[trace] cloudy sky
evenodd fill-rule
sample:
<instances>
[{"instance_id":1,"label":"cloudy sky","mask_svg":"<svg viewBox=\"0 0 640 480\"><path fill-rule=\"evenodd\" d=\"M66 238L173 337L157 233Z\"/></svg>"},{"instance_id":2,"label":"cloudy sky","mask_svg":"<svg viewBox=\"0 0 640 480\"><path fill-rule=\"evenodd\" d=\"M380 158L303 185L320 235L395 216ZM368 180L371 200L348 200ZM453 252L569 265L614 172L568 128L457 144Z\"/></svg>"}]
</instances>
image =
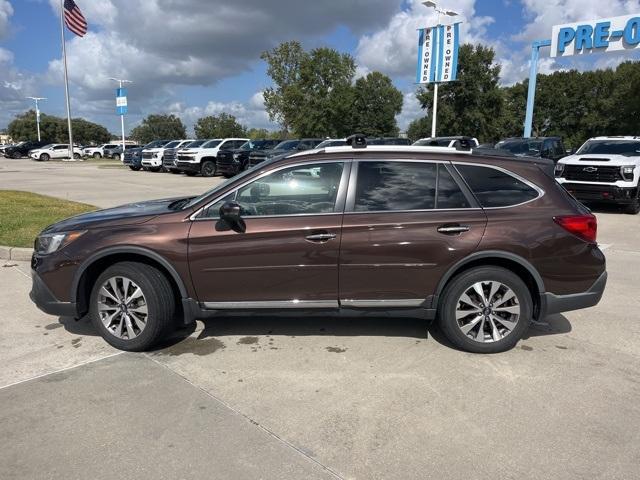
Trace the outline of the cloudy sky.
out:
<instances>
[{"instance_id":1,"label":"cloudy sky","mask_svg":"<svg viewBox=\"0 0 640 480\"><path fill-rule=\"evenodd\" d=\"M435 24L435 13L416 0L76 0L89 22L89 33L81 39L68 32L67 43L73 114L104 124L113 132L119 131L119 119L115 114L114 85L108 77L128 78L134 82L129 88L130 115L126 117L127 131L149 113L176 113L189 126L200 116L227 111L249 126L274 128L264 111L261 92L270 83L259 57L261 52L287 40L300 40L306 48L329 46L352 54L357 60L359 74L374 70L389 74L405 96L405 107L398 120L403 128L421 113L414 97L414 85L417 44L416 28ZM58 0L0 0L0 129L31 104L23 97L37 95L49 98L42 106L43 112L63 116L64 106ZM552 25L640 12L640 0L441 0L442 6L461 12L463 42L485 43L494 47L503 69L502 82L508 84L527 78L531 40L550 38ZM574 67L582 70L614 66L628 57L640 59L638 52L625 56L613 53L552 61L544 51L539 70L545 72Z\"/></svg>"}]
</instances>

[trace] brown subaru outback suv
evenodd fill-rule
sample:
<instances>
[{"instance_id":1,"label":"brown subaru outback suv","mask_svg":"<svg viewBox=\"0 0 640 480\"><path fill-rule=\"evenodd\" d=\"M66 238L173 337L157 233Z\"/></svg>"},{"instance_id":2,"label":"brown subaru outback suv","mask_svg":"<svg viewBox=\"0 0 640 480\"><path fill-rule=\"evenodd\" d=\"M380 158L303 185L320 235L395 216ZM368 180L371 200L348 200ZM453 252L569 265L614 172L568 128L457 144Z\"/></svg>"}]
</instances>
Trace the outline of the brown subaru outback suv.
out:
<instances>
[{"instance_id":1,"label":"brown subaru outback suv","mask_svg":"<svg viewBox=\"0 0 640 480\"><path fill-rule=\"evenodd\" d=\"M436 319L449 340L464 351L491 353L512 348L531 324L548 314L593 306L599 302L606 284L605 257L596 244L596 218L564 190L538 163L525 159L443 148L404 146L367 146L356 140L354 146L334 147L300 153L259 165L197 197L142 202L73 217L46 228L36 240L32 262L33 284L31 299L46 313L79 318L87 314L106 341L119 349L136 351L148 349L178 325L234 311L272 313L284 310L369 313L418 315L427 320Z\"/></svg>"}]
</instances>

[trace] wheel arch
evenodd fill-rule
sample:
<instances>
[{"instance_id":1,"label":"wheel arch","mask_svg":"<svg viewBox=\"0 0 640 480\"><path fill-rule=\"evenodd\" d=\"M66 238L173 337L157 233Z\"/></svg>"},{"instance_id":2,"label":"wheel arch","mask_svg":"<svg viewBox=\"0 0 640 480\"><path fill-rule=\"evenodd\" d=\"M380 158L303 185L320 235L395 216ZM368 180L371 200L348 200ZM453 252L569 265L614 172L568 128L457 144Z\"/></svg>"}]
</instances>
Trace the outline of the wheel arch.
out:
<instances>
[{"instance_id":1,"label":"wheel arch","mask_svg":"<svg viewBox=\"0 0 640 480\"><path fill-rule=\"evenodd\" d=\"M95 281L104 270L115 263L126 261L138 262L153 266L165 274L171 285L177 300L176 305L180 305L182 300L189 297L184 281L169 261L156 252L139 246L118 246L99 251L94 254L84 261L77 270L72 283L72 296L71 301L77 304L78 314L83 315L88 311L89 297Z\"/></svg>"},{"instance_id":2,"label":"wheel arch","mask_svg":"<svg viewBox=\"0 0 640 480\"><path fill-rule=\"evenodd\" d=\"M528 260L514 253L502 251L483 251L472 254L456 263L444 274L439 283L432 301L432 308L437 309L444 290L453 278L463 272L475 267L484 266L495 266L505 268L517 274L525 283L531 292L532 300L534 304L534 318L541 318L544 314L545 305L542 299L542 295L545 291L544 283L542 278L536 269Z\"/></svg>"}]
</instances>

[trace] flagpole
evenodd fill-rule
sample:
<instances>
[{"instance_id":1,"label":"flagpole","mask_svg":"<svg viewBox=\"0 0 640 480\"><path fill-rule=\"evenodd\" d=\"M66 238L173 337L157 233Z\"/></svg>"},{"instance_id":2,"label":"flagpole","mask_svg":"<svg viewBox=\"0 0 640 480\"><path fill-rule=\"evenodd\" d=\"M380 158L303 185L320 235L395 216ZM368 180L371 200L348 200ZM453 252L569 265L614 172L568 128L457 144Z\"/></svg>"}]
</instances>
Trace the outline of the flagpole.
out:
<instances>
[{"instance_id":1,"label":"flagpole","mask_svg":"<svg viewBox=\"0 0 640 480\"><path fill-rule=\"evenodd\" d=\"M69 140L69 156L70 160L74 160L73 138L70 103L68 78L65 35L64 14L64 0L60 0L60 18L61 28L62 50L63 56L64 76L65 90L66 106Z\"/></svg>"}]
</instances>

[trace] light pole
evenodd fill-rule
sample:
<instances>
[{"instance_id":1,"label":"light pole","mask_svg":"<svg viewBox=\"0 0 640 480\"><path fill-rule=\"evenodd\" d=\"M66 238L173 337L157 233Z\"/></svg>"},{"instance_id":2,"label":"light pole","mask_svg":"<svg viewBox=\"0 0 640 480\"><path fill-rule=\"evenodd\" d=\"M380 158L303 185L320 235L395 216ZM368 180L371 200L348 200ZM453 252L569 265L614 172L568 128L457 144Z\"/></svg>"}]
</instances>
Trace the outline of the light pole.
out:
<instances>
[{"instance_id":1,"label":"light pole","mask_svg":"<svg viewBox=\"0 0 640 480\"><path fill-rule=\"evenodd\" d=\"M44 97L25 97L27 98L35 101L36 114L37 136L39 142L41 141L40 124L40 114L38 102L41 100L46 100L46 98Z\"/></svg>"},{"instance_id":2,"label":"light pole","mask_svg":"<svg viewBox=\"0 0 640 480\"><path fill-rule=\"evenodd\" d=\"M121 119L121 123L122 145L122 158L124 158L125 146L125 141L124 118L124 113L120 114ZM123 79L115 78L111 77L110 79L119 83L119 88L122 89L124 84L130 83L134 83L132 81Z\"/></svg>"},{"instance_id":3,"label":"light pole","mask_svg":"<svg viewBox=\"0 0 640 480\"><path fill-rule=\"evenodd\" d=\"M436 27L440 26L441 15L450 16L452 17L460 15L458 13L452 10L444 9L438 7L436 2L428 0L422 2L426 7L430 8L434 8L438 15L438 18ZM432 113L432 125L431 136L432 138L436 136L437 117L438 89L438 83L437 80L434 84L434 93Z\"/></svg>"}]
</instances>

